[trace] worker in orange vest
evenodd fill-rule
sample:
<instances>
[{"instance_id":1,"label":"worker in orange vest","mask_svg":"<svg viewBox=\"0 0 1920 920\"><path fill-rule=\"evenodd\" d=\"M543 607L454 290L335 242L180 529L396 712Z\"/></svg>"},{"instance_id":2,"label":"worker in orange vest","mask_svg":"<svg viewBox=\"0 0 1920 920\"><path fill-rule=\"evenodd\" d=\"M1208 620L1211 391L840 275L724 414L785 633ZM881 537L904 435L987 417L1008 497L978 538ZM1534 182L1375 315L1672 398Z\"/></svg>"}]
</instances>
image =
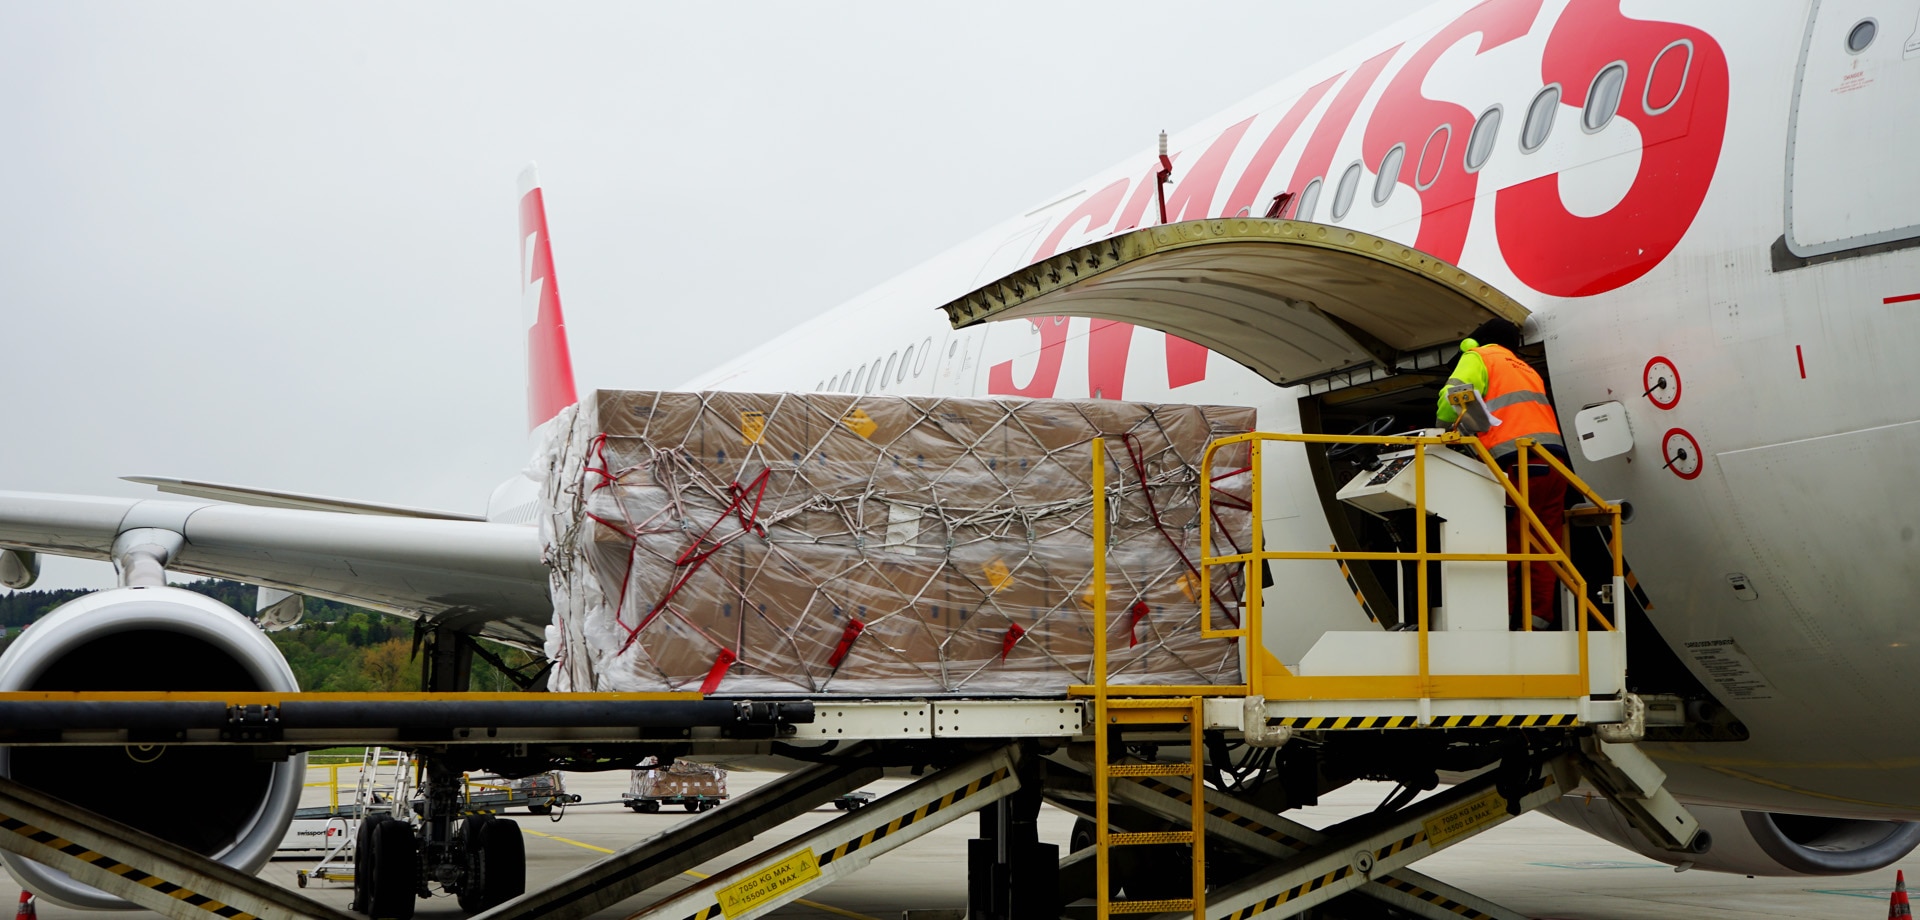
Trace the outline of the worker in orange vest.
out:
<instances>
[{"instance_id":1,"label":"worker in orange vest","mask_svg":"<svg viewBox=\"0 0 1920 920\"><path fill-rule=\"evenodd\" d=\"M1539 374L1515 354L1521 343L1520 328L1505 319L1495 319L1481 325L1462 344L1462 355L1440 395L1436 413L1441 424L1478 436L1510 479L1518 484L1518 439L1529 438L1564 462L1568 459L1558 421ZM1534 459L1528 463L1528 505L1557 541L1564 526L1567 480L1545 461ZM1558 628L1557 578L1550 564L1528 562L1531 587L1530 612L1533 629ZM1510 625L1520 629L1520 582L1523 563L1509 562ZM1520 553L1524 518L1509 507L1507 552Z\"/></svg>"}]
</instances>

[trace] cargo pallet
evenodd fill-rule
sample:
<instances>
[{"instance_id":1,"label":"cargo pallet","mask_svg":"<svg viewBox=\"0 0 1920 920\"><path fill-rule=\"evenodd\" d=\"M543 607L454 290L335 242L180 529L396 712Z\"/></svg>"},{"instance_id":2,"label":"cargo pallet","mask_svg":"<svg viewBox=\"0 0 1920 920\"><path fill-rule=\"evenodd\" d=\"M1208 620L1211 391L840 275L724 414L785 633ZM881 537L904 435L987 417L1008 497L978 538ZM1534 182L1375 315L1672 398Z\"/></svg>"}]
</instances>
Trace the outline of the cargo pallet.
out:
<instances>
[{"instance_id":1,"label":"cargo pallet","mask_svg":"<svg viewBox=\"0 0 1920 920\"><path fill-rule=\"evenodd\" d=\"M1204 540L1215 495L1203 484L1200 595L1220 568L1254 573L1271 561L1306 560L1329 564L1388 557L1414 562L1419 600L1416 630L1327 633L1296 669L1284 666L1264 648L1261 591L1248 592L1236 624L1203 632L1242 644L1243 684L1198 686L1126 685L1108 679L1105 502L1095 501L1092 608L1097 626L1093 681L1060 699L722 700L691 694L490 694L0 693L0 723L12 726L9 744L247 744L283 753L336 744L399 745L443 767L423 771L422 858L398 880L357 873L359 904L383 917L408 916L421 865L449 867L518 830L472 832L454 798L450 763L584 744L670 750L678 756L802 755L832 740L831 754L538 890L462 890L462 907L487 920L575 920L634 896L817 807L839 802L893 768L929 768L913 783L633 912L636 920L756 916L818 890L936 828L981 812L981 834L968 848L970 908L974 917L1059 917L1074 902L1091 902L1092 914L1207 918L1290 917L1350 891L1423 918L1517 917L1497 904L1418 874L1412 864L1580 788L1611 798L1658 847L1698 853L1709 841L1662 785L1665 776L1634 744L1644 729L1644 707L1625 689L1620 512L1546 454L1590 504L1583 513L1608 530L1612 570L1594 591L1555 535L1525 510L1526 481L1509 482L1482 446L1453 436L1368 438L1262 433L1221 440L1250 450L1251 551L1217 554ZM170 918L345 918L329 907L9 781L0 780L0 845ZM1269 550L1260 538L1261 446L1273 442L1360 442L1404 452L1378 489L1423 515L1441 506L1451 527L1437 550L1421 528L1412 554ZM1321 769L1333 757L1357 759L1406 788L1387 809L1316 832L1283 815L1319 794ZM1506 631L1503 567L1512 559L1550 564L1564 587L1565 632ZM1092 832L1065 858L1034 834L1042 800L1083 816ZM1529 520L1528 545L1515 555L1464 523L1496 521L1508 496ZM1445 748L1464 781L1419 800L1438 780L1434 766L1404 753ZM1447 581L1445 620L1431 623L1426 602L1430 569ZM1095 441L1094 491L1104 495L1104 443ZM1239 784L1250 762L1273 779L1254 789Z\"/></svg>"}]
</instances>

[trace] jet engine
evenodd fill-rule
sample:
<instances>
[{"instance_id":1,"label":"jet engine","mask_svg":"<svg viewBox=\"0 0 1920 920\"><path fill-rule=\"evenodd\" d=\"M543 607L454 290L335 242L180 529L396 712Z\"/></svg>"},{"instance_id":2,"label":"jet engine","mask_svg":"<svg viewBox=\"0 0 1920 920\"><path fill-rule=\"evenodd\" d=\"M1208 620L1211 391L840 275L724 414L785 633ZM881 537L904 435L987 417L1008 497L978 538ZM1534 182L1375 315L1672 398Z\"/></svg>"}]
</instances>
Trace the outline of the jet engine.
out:
<instances>
[{"instance_id":1,"label":"jet engine","mask_svg":"<svg viewBox=\"0 0 1920 920\"><path fill-rule=\"evenodd\" d=\"M283 657L259 628L237 612L203 595L172 587L154 585L113 588L71 601L27 628L0 656L0 691L295 691L298 685ZM226 745L122 746L89 747L0 747L0 774L248 872L257 871L281 844L298 803L305 772L304 754L279 763L258 759L252 748ZM78 908L113 909L134 906L21 856L0 852L8 871L25 886L52 901Z\"/></svg>"},{"instance_id":2,"label":"jet engine","mask_svg":"<svg viewBox=\"0 0 1920 920\"><path fill-rule=\"evenodd\" d=\"M1621 811L1603 798L1567 798L1546 806L1543 811L1562 822L1669 865L1687 865L1706 870L1755 876L1819 876L1846 875L1878 870L1906 856L1920 844L1920 823L1794 815L1695 805L1686 806L1711 836L1711 848L1703 854L1672 853L1655 847L1629 825Z\"/></svg>"}]
</instances>

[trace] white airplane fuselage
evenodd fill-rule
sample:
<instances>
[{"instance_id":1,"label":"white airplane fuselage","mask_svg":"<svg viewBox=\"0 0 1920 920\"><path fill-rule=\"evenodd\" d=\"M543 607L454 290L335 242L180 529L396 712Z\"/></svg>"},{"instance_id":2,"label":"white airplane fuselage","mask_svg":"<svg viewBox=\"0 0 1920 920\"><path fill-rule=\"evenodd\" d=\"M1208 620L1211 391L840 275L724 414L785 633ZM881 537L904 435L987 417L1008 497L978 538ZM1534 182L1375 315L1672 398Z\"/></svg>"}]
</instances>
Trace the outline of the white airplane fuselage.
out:
<instances>
[{"instance_id":1,"label":"white airplane fuselage","mask_svg":"<svg viewBox=\"0 0 1920 920\"><path fill-rule=\"evenodd\" d=\"M1920 175L1909 152L1920 138L1920 0L1688 5L1582 0L1447 2L1173 137L1175 177L1167 189L1169 220L1261 215L1277 192L1296 192L1294 217L1385 236L1462 266L1532 308L1528 340L1543 341L1563 430L1581 407L1616 399L1626 405L1635 448L1629 455L1574 465L1595 487L1636 507L1626 547L1662 637L1752 732L1747 742L1648 745L1679 794L1694 802L1803 813L1920 820L1920 742L1906 733L1920 711L1905 682L1920 645L1911 610L1920 592L1920 494L1913 482L1920 437L1920 248ZM1010 271L1070 247L1157 222L1151 155L1144 152L687 384L686 388L1094 398L1255 406L1263 430L1300 430L1298 388L1278 388L1240 366L1144 328L1070 318L952 330L936 307ZM1269 469L1269 542L1330 543L1306 461L1295 454ZM1329 568L1292 579L1268 604L1301 618L1355 616L1351 594ZM1644 394L1656 360L1679 376L1673 390ZM1296 630L1268 641L1283 661L1297 655ZM1475 125L1498 118L1489 146L1469 148ZM1859 49L1859 23L1872 20L1874 35ZM1355 163L1351 195L1339 186Z\"/></svg>"}]
</instances>

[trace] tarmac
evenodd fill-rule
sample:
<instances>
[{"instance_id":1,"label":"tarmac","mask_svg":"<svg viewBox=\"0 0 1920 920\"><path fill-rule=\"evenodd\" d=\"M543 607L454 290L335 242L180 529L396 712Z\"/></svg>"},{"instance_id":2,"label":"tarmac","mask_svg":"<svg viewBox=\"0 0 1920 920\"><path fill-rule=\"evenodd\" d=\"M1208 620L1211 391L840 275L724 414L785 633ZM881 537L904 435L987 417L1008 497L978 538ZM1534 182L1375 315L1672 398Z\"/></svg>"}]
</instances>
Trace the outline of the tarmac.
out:
<instances>
[{"instance_id":1,"label":"tarmac","mask_svg":"<svg viewBox=\"0 0 1920 920\"><path fill-rule=\"evenodd\" d=\"M1884 918L1895 869L1913 870L1920 880L1920 853L1869 876L1829 878L1747 878L1696 870L1681 872L1532 813L1415 864L1420 871L1540 920L1644 920L1676 918ZM958 910L965 905L965 848L978 823L969 815L904 846L856 874L769 915L778 918L901 920L904 911ZM628 776L623 772L566 775L567 789L584 800L556 816L512 815L525 833L529 888L542 886L605 855L694 816L675 810L640 815L617 803ZM1294 814L1306 823L1321 827L1370 810L1391 791L1386 785L1358 782L1324 798L1320 805ZM738 851L699 867L700 874L723 870L769 844L828 822L842 813L825 806ZM696 878L692 874L594 915L593 920L623 920ZM317 860L315 856L271 861L261 876L290 888ZM1065 846L1073 817L1048 807L1040 817L1041 839ZM449 895L419 902L417 916L423 920L461 920L465 917ZM316 881L302 893L345 911L350 899L348 886L324 887ZM41 902L37 914L44 920L71 920L101 916ZM729 778L730 791L737 795L771 778L764 774L733 773ZM906 784L906 780L882 780L867 789L880 795ZM309 803L324 803L327 792L309 788ZM350 794L353 770L342 770L342 780ZM1337 906L1315 920L1341 917ZM912 920L935 920L940 915L920 914ZM11 901L12 884L0 889Z\"/></svg>"}]
</instances>

